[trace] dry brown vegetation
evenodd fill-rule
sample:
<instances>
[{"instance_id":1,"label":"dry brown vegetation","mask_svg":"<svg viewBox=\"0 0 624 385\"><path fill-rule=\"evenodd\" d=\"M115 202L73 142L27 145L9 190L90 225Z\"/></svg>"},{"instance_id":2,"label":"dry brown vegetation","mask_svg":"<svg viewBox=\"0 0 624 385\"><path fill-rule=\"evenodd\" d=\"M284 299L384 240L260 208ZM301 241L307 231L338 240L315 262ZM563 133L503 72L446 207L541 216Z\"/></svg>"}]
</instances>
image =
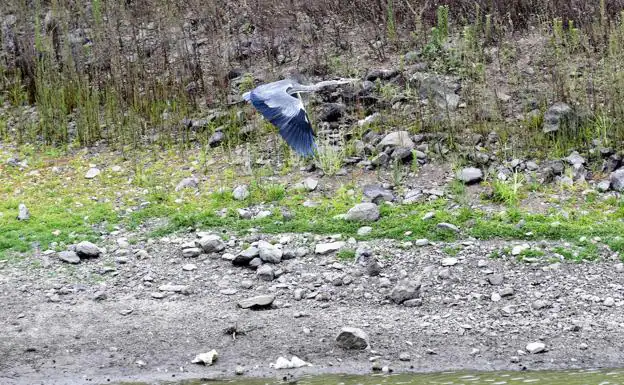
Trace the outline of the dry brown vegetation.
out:
<instances>
[{"instance_id":1,"label":"dry brown vegetation","mask_svg":"<svg viewBox=\"0 0 624 385\"><path fill-rule=\"evenodd\" d=\"M72 137L85 146L104 138L121 144L136 143L145 135L185 138L187 127L178 123L202 107L223 106L236 100L231 91L230 79L242 72L261 69L276 77L291 68L310 75L361 75L366 66L389 61L410 50L433 52L430 57L438 58L449 35L463 41L463 52L433 68L439 72L453 72L465 78L483 80L486 76L478 67L488 61L483 54L488 47L496 47L501 53L506 43L532 26L544 27L554 42L551 53L553 71L552 86L555 99L593 98L594 91L570 96L564 67L556 67L565 55L620 57L622 37L618 21L624 0L579 1L493 0L466 1L452 0L438 2L409 0L329 0L276 2L271 0L203 1L128 0L123 2L107 0L80 1L58 0L42 1L8 0L2 11L2 54L0 62L1 86L12 105L36 102L39 119L18 130L18 141L39 139L51 144L67 143ZM596 114L596 101L586 101L587 109ZM606 102L617 108L620 99L605 97ZM621 82L619 77L604 83L614 87ZM242 88L254 85L251 81L236 86ZM472 98L482 97L476 91Z\"/></svg>"}]
</instances>

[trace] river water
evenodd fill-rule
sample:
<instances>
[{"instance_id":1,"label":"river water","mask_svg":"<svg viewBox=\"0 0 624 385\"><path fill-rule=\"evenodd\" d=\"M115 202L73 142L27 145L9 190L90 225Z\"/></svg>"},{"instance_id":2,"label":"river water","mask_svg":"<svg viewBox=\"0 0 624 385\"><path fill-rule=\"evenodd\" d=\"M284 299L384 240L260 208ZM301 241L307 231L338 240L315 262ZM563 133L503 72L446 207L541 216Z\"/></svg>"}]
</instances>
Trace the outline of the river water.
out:
<instances>
[{"instance_id":1,"label":"river water","mask_svg":"<svg viewBox=\"0 0 624 385\"><path fill-rule=\"evenodd\" d=\"M480 373L454 372L430 374L403 374L351 376L341 375L331 375L304 377L288 380L235 378L230 380L212 381L197 381L167 382L162 385L473 385L477 384L498 385L513 385L528 384L551 385L624 385L624 368L615 370L593 370L545 372L490 372Z\"/></svg>"}]
</instances>

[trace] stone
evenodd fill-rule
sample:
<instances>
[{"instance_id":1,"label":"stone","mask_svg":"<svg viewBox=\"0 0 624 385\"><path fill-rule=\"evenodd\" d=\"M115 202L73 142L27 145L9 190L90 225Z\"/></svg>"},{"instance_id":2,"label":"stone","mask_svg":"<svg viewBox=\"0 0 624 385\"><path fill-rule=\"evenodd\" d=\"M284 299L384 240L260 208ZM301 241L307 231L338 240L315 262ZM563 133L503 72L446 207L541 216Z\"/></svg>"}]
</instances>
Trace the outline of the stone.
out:
<instances>
[{"instance_id":1,"label":"stone","mask_svg":"<svg viewBox=\"0 0 624 385\"><path fill-rule=\"evenodd\" d=\"M611 297L607 297L603 302L604 305L608 307L613 307L615 304L615 302L613 298Z\"/></svg>"},{"instance_id":2,"label":"stone","mask_svg":"<svg viewBox=\"0 0 624 385\"><path fill-rule=\"evenodd\" d=\"M182 256L185 258L194 258L200 256L202 253L202 249L195 247L191 248L186 248L182 250Z\"/></svg>"},{"instance_id":3,"label":"stone","mask_svg":"<svg viewBox=\"0 0 624 385\"><path fill-rule=\"evenodd\" d=\"M411 139L409 132L405 131L396 131L398 132L393 132L386 135L377 146L378 149L383 149L387 147L395 148L400 147L411 149L410 150L415 148L415 144Z\"/></svg>"},{"instance_id":4,"label":"stone","mask_svg":"<svg viewBox=\"0 0 624 385\"><path fill-rule=\"evenodd\" d=\"M415 72L409 80L409 84L419 92L419 96L424 100L431 100L443 111L454 111L460 106L460 96L456 93L459 89L459 84L441 76L432 73L420 72Z\"/></svg>"},{"instance_id":5,"label":"stone","mask_svg":"<svg viewBox=\"0 0 624 385\"><path fill-rule=\"evenodd\" d=\"M601 180L603 181L598 182L596 186L597 191L603 193L609 191L611 187L611 181L609 180Z\"/></svg>"},{"instance_id":6,"label":"stone","mask_svg":"<svg viewBox=\"0 0 624 385\"><path fill-rule=\"evenodd\" d=\"M534 342L527 344L526 349L529 353L534 354L540 353L545 351L546 347L545 343L539 342Z\"/></svg>"},{"instance_id":7,"label":"stone","mask_svg":"<svg viewBox=\"0 0 624 385\"><path fill-rule=\"evenodd\" d=\"M240 252L232 261L233 265L238 266L246 266L255 258L259 256L259 249L252 246Z\"/></svg>"},{"instance_id":8,"label":"stone","mask_svg":"<svg viewBox=\"0 0 624 385\"><path fill-rule=\"evenodd\" d=\"M283 253L282 250L273 245L269 243L264 241L259 241L258 248L259 252L258 254L262 261L275 264L280 263L282 258Z\"/></svg>"},{"instance_id":9,"label":"stone","mask_svg":"<svg viewBox=\"0 0 624 385\"><path fill-rule=\"evenodd\" d=\"M310 192L315 190L317 187L319 183L319 181L318 180L311 177L307 177L302 183L302 187L306 190Z\"/></svg>"},{"instance_id":10,"label":"stone","mask_svg":"<svg viewBox=\"0 0 624 385\"><path fill-rule=\"evenodd\" d=\"M88 179L93 179L97 177L102 172L97 168L93 167L89 169L85 175L85 178Z\"/></svg>"},{"instance_id":11,"label":"stone","mask_svg":"<svg viewBox=\"0 0 624 385\"><path fill-rule=\"evenodd\" d=\"M453 257L447 257L449 258L444 258L441 262L442 266L443 266L447 267L456 265L458 263L458 259Z\"/></svg>"},{"instance_id":12,"label":"stone","mask_svg":"<svg viewBox=\"0 0 624 385\"><path fill-rule=\"evenodd\" d=\"M18 206L18 214L17 219L21 221L24 221L30 219L30 213L28 209L25 204L21 203Z\"/></svg>"},{"instance_id":13,"label":"stone","mask_svg":"<svg viewBox=\"0 0 624 385\"><path fill-rule=\"evenodd\" d=\"M257 268L256 274L259 279L270 282L271 281L275 278L275 273L273 269L270 265L264 264Z\"/></svg>"},{"instance_id":14,"label":"stone","mask_svg":"<svg viewBox=\"0 0 624 385\"><path fill-rule=\"evenodd\" d=\"M211 350L210 352L204 353L199 354L191 361L192 363L201 364L208 366L212 365L217 359L218 358L218 354L216 350Z\"/></svg>"},{"instance_id":15,"label":"stone","mask_svg":"<svg viewBox=\"0 0 624 385\"><path fill-rule=\"evenodd\" d=\"M402 279L404 280L399 281L393 289L390 294L390 299L397 304L401 304L408 300L414 299L419 295L419 291L421 286L420 280Z\"/></svg>"},{"instance_id":16,"label":"stone","mask_svg":"<svg viewBox=\"0 0 624 385\"><path fill-rule=\"evenodd\" d=\"M455 232L460 232L460 229L456 226L452 224L443 222L437 224L437 228L445 230L449 230Z\"/></svg>"},{"instance_id":17,"label":"stone","mask_svg":"<svg viewBox=\"0 0 624 385\"><path fill-rule=\"evenodd\" d=\"M316 245L315 248L315 254L323 255L338 251L343 248L346 244L344 241L335 241L337 242L325 243L321 243Z\"/></svg>"},{"instance_id":18,"label":"stone","mask_svg":"<svg viewBox=\"0 0 624 385\"><path fill-rule=\"evenodd\" d=\"M197 266L193 264L186 264L181 268L185 271L192 271L197 269Z\"/></svg>"},{"instance_id":19,"label":"stone","mask_svg":"<svg viewBox=\"0 0 624 385\"><path fill-rule=\"evenodd\" d=\"M347 212L344 219L348 221L375 221L379 219L380 215L379 209L377 205L373 203L361 203L356 205Z\"/></svg>"},{"instance_id":20,"label":"stone","mask_svg":"<svg viewBox=\"0 0 624 385\"><path fill-rule=\"evenodd\" d=\"M364 227L360 227L357 231L357 235L361 236L365 236L371 233L372 229L372 227L368 226L362 226Z\"/></svg>"},{"instance_id":21,"label":"stone","mask_svg":"<svg viewBox=\"0 0 624 385\"><path fill-rule=\"evenodd\" d=\"M220 145L225 139L225 134L221 131L217 131L212 134L212 135L209 140L208 145L211 147L216 147Z\"/></svg>"},{"instance_id":22,"label":"stone","mask_svg":"<svg viewBox=\"0 0 624 385\"><path fill-rule=\"evenodd\" d=\"M235 187L233 191L233 198L236 200L244 200L248 198L250 194L248 187L245 185L240 185L236 187Z\"/></svg>"},{"instance_id":23,"label":"stone","mask_svg":"<svg viewBox=\"0 0 624 385\"><path fill-rule=\"evenodd\" d=\"M93 243L86 241L78 243L75 247L75 251L78 256L82 259L97 258L101 256L102 250Z\"/></svg>"},{"instance_id":24,"label":"stone","mask_svg":"<svg viewBox=\"0 0 624 385\"><path fill-rule=\"evenodd\" d=\"M102 301L107 299L107 293L104 291L98 291L94 294L93 299L95 301Z\"/></svg>"},{"instance_id":25,"label":"stone","mask_svg":"<svg viewBox=\"0 0 624 385\"><path fill-rule=\"evenodd\" d=\"M80 263L80 257L73 251L63 251L59 253L58 252L58 257L61 261L72 264L76 264Z\"/></svg>"},{"instance_id":26,"label":"stone","mask_svg":"<svg viewBox=\"0 0 624 385\"><path fill-rule=\"evenodd\" d=\"M577 151L573 151L568 157L564 158L570 165L583 164L587 163L586 162L585 158L583 158Z\"/></svg>"},{"instance_id":27,"label":"stone","mask_svg":"<svg viewBox=\"0 0 624 385\"><path fill-rule=\"evenodd\" d=\"M263 265L263 261L258 257L255 257L250 261L248 266L253 269L256 269L262 265Z\"/></svg>"},{"instance_id":28,"label":"stone","mask_svg":"<svg viewBox=\"0 0 624 385\"><path fill-rule=\"evenodd\" d=\"M181 180L176 187L175 190L177 192L187 188L197 189L199 186L199 179L194 177L189 177Z\"/></svg>"},{"instance_id":29,"label":"stone","mask_svg":"<svg viewBox=\"0 0 624 385\"><path fill-rule=\"evenodd\" d=\"M339 120L345 113L346 108L344 104L338 103L325 103L322 108L318 116L319 121L324 122L335 122Z\"/></svg>"},{"instance_id":30,"label":"stone","mask_svg":"<svg viewBox=\"0 0 624 385\"><path fill-rule=\"evenodd\" d=\"M376 184L368 184L363 187L363 194L370 199L373 203L378 204L384 201L390 202L395 199L394 195L389 191L385 189L381 186Z\"/></svg>"},{"instance_id":31,"label":"stone","mask_svg":"<svg viewBox=\"0 0 624 385\"><path fill-rule=\"evenodd\" d=\"M509 297L514 295L514 289L511 287L506 287L499 291L500 296L504 298L505 297Z\"/></svg>"},{"instance_id":32,"label":"stone","mask_svg":"<svg viewBox=\"0 0 624 385\"><path fill-rule=\"evenodd\" d=\"M246 309L257 309L269 307L273 302L275 300L275 296L271 295L262 295L250 298L239 301L237 305L241 308Z\"/></svg>"},{"instance_id":33,"label":"stone","mask_svg":"<svg viewBox=\"0 0 624 385\"><path fill-rule=\"evenodd\" d=\"M610 176L611 187L614 191L623 192L624 192L624 168L621 168L611 173Z\"/></svg>"},{"instance_id":34,"label":"stone","mask_svg":"<svg viewBox=\"0 0 624 385\"><path fill-rule=\"evenodd\" d=\"M478 168L473 167L465 168L458 172L457 177L459 180L466 184L471 184L476 183L481 181L483 177L483 172Z\"/></svg>"},{"instance_id":35,"label":"stone","mask_svg":"<svg viewBox=\"0 0 624 385\"><path fill-rule=\"evenodd\" d=\"M531 308L535 310L540 310L549 307L549 302L545 300L536 300L531 304Z\"/></svg>"},{"instance_id":36,"label":"stone","mask_svg":"<svg viewBox=\"0 0 624 385\"><path fill-rule=\"evenodd\" d=\"M163 292L185 293L189 293L189 287L185 285L179 285L167 284L159 286L159 290Z\"/></svg>"},{"instance_id":37,"label":"stone","mask_svg":"<svg viewBox=\"0 0 624 385\"><path fill-rule=\"evenodd\" d=\"M196 246L201 248L207 254L220 252L224 250L226 246L219 235L210 234L201 238L195 242Z\"/></svg>"},{"instance_id":38,"label":"stone","mask_svg":"<svg viewBox=\"0 0 624 385\"><path fill-rule=\"evenodd\" d=\"M513 256L517 256L521 254L526 250L530 249L530 247L528 244L524 244L522 245L516 245L512 248L511 253Z\"/></svg>"},{"instance_id":39,"label":"stone","mask_svg":"<svg viewBox=\"0 0 624 385\"><path fill-rule=\"evenodd\" d=\"M491 296L491 301L494 302L499 302L502 298L500 294L498 293L492 293Z\"/></svg>"},{"instance_id":40,"label":"stone","mask_svg":"<svg viewBox=\"0 0 624 385\"><path fill-rule=\"evenodd\" d=\"M423 247L429 245L429 240L424 238L422 239L417 239L414 244L416 245L414 246Z\"/></svg>"},{"instance_id":41,"label":"stone","mask_svg":"<svg viewBox=\"0 0 624 385\"><path fill-rule=\"evenodd\" d=\"M283 357L278 357L275 363L271 363L270 366L275 369L293 369L300 368L306 366L312 366L312 365L295 356L294 356L289 360Z\"/></svg>"},{"instance_id":42,"label":"stone","mask_svg":"<svg viewBox=\"0 0 624 385\"><path fill-rule=\"evenodd\" d=\"M578 123L578 119L575 112L570 105L562 102L557 102L550 107L545 113L543 119L543 133L550 133L562 130L575 129Z\"/></svg>"},{"instance_id":43,"label":"stone","mask_svg":"<svg viewBox=\"0 0 624 385\"><path fill-rule=\"evenodd\" d=\"M362 350L366 349L369 345L369 339L367 334L362 330L357 328L349 327L344 327L341 331L336 338L336 342L339 347L343 349L352 350Z\"/></svg>"}]
</instances>

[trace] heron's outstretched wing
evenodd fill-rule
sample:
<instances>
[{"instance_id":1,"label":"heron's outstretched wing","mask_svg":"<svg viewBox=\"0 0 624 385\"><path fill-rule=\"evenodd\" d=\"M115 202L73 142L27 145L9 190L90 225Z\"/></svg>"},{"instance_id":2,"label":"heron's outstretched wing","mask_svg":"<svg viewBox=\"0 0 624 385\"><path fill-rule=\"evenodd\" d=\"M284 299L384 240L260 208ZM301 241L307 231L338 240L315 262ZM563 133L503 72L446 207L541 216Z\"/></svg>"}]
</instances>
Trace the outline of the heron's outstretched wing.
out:
<instances>
[{"instance_id":1,"label":"heron's outstretched wing","mask_svg":"<svg viewBox=\"0 0 624 385\"><path fill-rule=\"evenodd\" d=\"M250 93L249 98L254 107L268 120L274 125L279 128L279 133L289 145L298 153L303 156L309 156L313 154L315 147L313 130L306 112L300 99L293 97L286 92L287 87L274 87L263 89L260 87Z\"/></svg>"}]
</instances>

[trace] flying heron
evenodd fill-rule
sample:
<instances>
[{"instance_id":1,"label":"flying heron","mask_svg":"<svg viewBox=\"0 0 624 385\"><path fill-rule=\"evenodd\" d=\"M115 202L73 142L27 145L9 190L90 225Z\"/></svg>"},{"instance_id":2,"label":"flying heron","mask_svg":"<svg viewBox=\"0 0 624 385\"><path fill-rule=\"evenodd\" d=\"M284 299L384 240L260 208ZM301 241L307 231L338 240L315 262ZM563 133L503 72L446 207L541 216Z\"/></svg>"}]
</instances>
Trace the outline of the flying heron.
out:
<instances>
[{"instance_id":1,"label":"flying heron","mask_svg":"<svg viewBox=\"0 0 624 385\"><path fill-rule=\"evenodd\" d=\"M314 140L315 135L301 99L299 93L306 92L317 92L325 87L352 83L358 79L347 79L323 81L312 85L303 85L292 79L286 79L261 85L250 91L243 94L243 99L249 102L271 123L278 128L280 134L290 147L294 149L300 156L307 157L313 155L316 147ZM295 98L294 93L299 96Z\"/></svg>"}]
</instances>

